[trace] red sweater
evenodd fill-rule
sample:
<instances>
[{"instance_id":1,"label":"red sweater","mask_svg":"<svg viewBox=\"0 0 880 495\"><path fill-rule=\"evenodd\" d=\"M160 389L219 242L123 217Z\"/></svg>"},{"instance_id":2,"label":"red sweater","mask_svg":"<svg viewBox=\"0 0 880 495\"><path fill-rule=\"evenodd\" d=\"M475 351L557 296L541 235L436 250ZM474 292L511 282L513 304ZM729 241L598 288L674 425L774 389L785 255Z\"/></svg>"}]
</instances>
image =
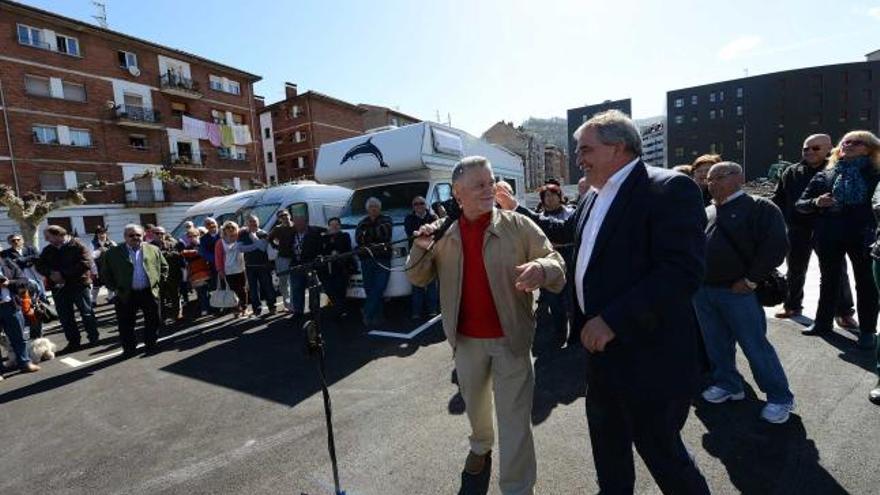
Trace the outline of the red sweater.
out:
<instances>
[{"instance_id":1,"label":"red sweater","mask_svg":"<svg viewBox=\"0 0 880 495\"><path fill-rule=\"evenodd\" d=\"M459 228L461 233L463 257L463 273L459 315L458 320L458 333L473 338L500 338L504 335L491 292L483 257L483 241L485 232L491 219L491 212L479 217L476 221L470 222L462 215L459 219Z\"/></svg>"}]
</instances>

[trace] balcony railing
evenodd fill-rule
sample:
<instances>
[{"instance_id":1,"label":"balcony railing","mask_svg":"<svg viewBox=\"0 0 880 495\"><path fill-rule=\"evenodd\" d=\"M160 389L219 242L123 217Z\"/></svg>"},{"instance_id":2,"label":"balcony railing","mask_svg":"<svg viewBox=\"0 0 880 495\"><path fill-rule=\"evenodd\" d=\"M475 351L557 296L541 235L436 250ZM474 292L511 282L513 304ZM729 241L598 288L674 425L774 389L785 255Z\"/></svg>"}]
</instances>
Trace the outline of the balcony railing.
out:
<instances>
[{"instance_id":1,"label":"balcony railing","mask_svg":"<svg viewBox=\"0 0 880 495\"><path fill-rule=\"evenodd\" d=\"M114 107L114 115L118 120L132 122L150 124L158 124L161 120L161 116L159 111L154 109L141 106L123 104Z\"/></svg>"},{"instance_id":2,"label":"balcony railing","mask_svg":"<svg viewBox=\"0 0 880 495\"><path fill-rule=\"evenodd\" d=\"M170 73L159 76L159 81L160 89L166 91L184 96L201 97L201 92L199 83L189 78Z\"/></svg>"},{"instance_id":3,"label":"balcony railing","mask_svg":"<svg viewBox=\"0 0 880 495\"><path fill-rule=\"evenodd\" d=\"M197 153L192 152L188 153L172 153L165 155L163 162L169 168L177 167L192 168L204 168L207 163L207 155L204 153Z\"/></svg>"},{"instance_id":4,"label":"balcony railing","mask_svg":"<svg viewBox=\"0 0 880 495\"><path fill-rule=\"evenodd\" d=\"M143 206L154 205L166 202L164 191L157 191L151 188L137 188L133 190L125 190L125 203L129 205L138 205Z\"/></svg>"}]
</instances>

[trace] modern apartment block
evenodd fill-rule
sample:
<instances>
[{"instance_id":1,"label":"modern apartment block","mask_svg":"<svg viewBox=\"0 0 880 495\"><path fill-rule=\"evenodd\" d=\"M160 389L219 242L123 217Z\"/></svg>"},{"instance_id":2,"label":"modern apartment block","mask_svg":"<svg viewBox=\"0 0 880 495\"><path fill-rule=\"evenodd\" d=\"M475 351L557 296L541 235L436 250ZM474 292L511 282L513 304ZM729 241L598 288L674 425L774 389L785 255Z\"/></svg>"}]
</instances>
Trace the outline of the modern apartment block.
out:
<instances>
[{"instance_id":1,"label":"modern apartment block","mask_svg":"<svg viewBox=\"0 0 880 495\"><path fill-rule=\"evenodd\" d=\"M568 136L568 155L569 181L575 183L583 176L583 172L578 167L576 161L576 142L572 136L579 126L595 114L614 109L619 110L630 116L632 115L631 104L631 99L624 99L615 101L607 100L600 104L590 105L567 110Z\"/></svg>"},{"instance_id":2,"label":"modern apartment block","mask_svg":"<svg viewBox=\"0 0 880 495\"><path fill-rule=\"evenodd\" d=\"M317 155L321 144L335 141L363 134L364 130L364 115L369 111L365 108L315 91L299 93L296 84L286 83L285 88L286 96L284 100L268 105L260 110L260 136L263 142L264 162L269 183L281 183L298 179L313 179Z\"/></svg>"},{"instance_id":3,"label":"modern apartment block","mask_svg":"<svg viewBox=\"0 0 880 495\"><path fill-rule=\"evenodd\" d=\"M148 170L168 169L177 174L239 190L249 188L254 181L263 181L253 86L259 76L173 48L5 0L0 0L0 124L4 129L0 141L0 182L15 188L19 195L39 191L52 197L83 183L98 179L109 182L133 179ZM153 223L174 227L187 207L220 191L204 187L186 190L177 185L148 177L120 185L86 192L87 204L53 212L49 221L86 236L98 225L108 226L114 239L121 237L121 227L128 222ZM0 213L0 236L4 237L15 225Z\"/></svg>"},{"instance_id":4,"label":"modern apartment block","mask_svg":"<svg viewBox=\"0 0 880 495\"><path fill-rule=\"evenodd\" d=\"M868 53L867 61L797 69L720 82L667 92L667 163L672 164L688 163L703 153L716 153L743 165L748 179L765 176L770 166L782 160L800 161L803 139L811 134L826 133L836 142L849 130L864 129L877 133L880 96L880 60Z\"/></svg>"}]
</instances>

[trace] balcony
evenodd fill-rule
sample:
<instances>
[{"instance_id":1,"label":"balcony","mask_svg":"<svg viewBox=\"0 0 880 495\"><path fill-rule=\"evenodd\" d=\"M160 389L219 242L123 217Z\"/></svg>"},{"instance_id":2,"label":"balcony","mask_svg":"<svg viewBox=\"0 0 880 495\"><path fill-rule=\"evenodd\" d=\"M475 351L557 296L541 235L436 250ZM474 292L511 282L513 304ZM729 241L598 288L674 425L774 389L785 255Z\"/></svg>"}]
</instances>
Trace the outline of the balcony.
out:
<instances>
[{"instance_id":1,"label":"balcony","mask_svg":"<svg viewBox=\"0 0 880 495\"><path fill-rule=\"evenodd\" d=\"M127 206L138 207L151 207L164 205L168 202L165 197L164 191L157 191L151 188L137 188L133 190L125 190L125 203Z\"/></svg>"},{"instance_id":2,"label":"balcony","mask_svg":"<svg viewBox=\"0 0 880 495\"><path fill-rule=\"evenodd\" d=\"M200 90L199 84L197 81L170 73L159 76L159 81L160 91L167 94L193 99L201 99L203 95Z\"/></svg>"},{"instance_id":3,"label":"balcony","mask_svg":"<svg viewBox=\"0 0 880 495\"><path fill-rule=\"evenodd\" d=\"M207 163L207 155L204 153L172 153L168 154L163 157L163 163L167 169L182 168L204 169Z\"/></svg>"},{"instance_id":4,"label":"balcony","mask_svg":"<svg viewBox=\"0 0 880 495\"><path fill-rule=\"evenodd\" d=\"M246 162L248 159L246 153L239 153L231 151L226 148L217 148L218 159L223 161L227 161Z\"/></svg>"},{"instance_id":5,"label":"balcony","mask_svg":"<svg viewBox=\"0 0 880 495\"><path fill-rule=\"evenodd\" d=\"M154 109L141 106L121 104L123 105L118 105L113 108L113 116L119 125L142 128L157 129L162 129L160 112Z\"/></svg>"}]
</instances>

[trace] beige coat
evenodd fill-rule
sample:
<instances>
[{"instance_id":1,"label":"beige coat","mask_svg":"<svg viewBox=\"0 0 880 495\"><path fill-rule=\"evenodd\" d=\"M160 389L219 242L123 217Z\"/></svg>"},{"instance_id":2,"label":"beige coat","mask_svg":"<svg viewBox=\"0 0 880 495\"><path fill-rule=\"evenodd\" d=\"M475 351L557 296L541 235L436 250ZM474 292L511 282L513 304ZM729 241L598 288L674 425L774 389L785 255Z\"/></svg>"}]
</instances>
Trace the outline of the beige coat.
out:
<instances>
[{"instance_id":1,"label":"beige coat","mask_svg":"<svg viewBox=\"0 0 880 495\"><path fill-rule=\"evenodd\" d=\"M565 283L565 269L563 259L536 224L526 217L514 212L495 209L484 236L483 247L484 261L492 295L507 343L514 354L520 355L530 351L535 332L534 293L517 290L514 285L517 278L515 267L530 261L536 261L544 268L545 276L544 288L556 293L561 291ZM439 274L439 289L443 327L449 343L454 349L459 315L463 263L461 235L457 220L426 255L425 250L414 244L407 260L407 274L411 283L423 288ZM438 226L443 223L442 219L433 224Z\"/></svg>"}]
</instances>

